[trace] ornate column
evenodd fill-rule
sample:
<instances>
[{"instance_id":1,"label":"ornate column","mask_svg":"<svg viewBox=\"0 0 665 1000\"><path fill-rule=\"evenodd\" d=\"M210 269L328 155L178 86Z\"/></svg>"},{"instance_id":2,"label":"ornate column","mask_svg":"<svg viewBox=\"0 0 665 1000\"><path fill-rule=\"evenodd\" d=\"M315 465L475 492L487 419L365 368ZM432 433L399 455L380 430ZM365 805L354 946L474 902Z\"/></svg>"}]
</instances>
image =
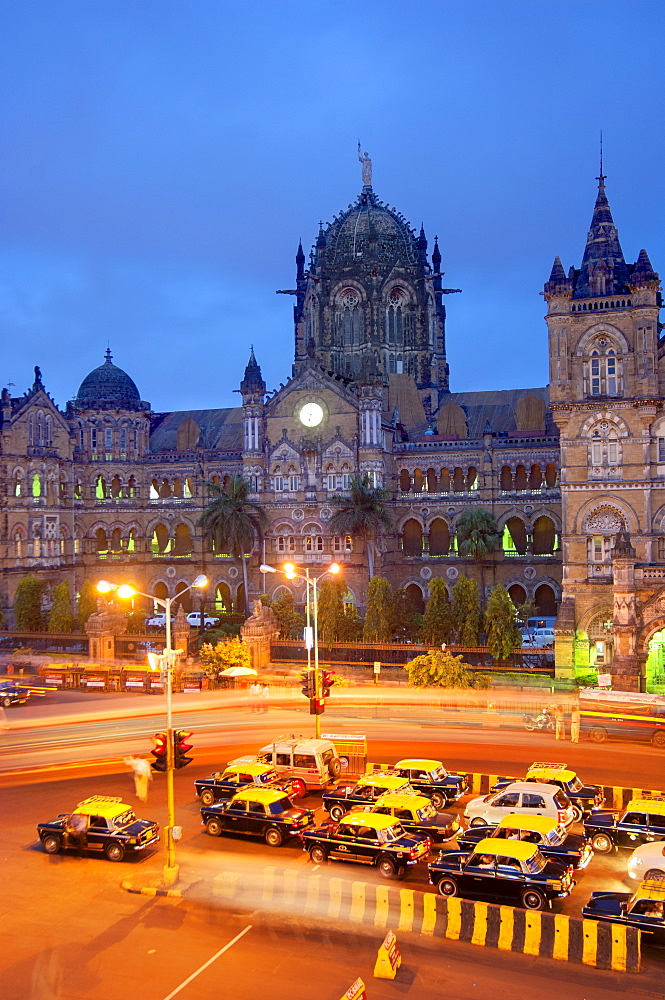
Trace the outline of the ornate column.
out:
<instances>
[{"instance_id":1,"label":"ornate column","mask_svg":"<svg viewBox=\"0 0 665 1000\"><path fill-rule=\"evenodd\" d=\"M240 628L242 639L249 646L252 668L258 671L266 667L270 662L271 642L279 637L280 633L276 617L272 609L264 607L260 599L254 603L252 614Z\"/></svg>"}]
</instances>

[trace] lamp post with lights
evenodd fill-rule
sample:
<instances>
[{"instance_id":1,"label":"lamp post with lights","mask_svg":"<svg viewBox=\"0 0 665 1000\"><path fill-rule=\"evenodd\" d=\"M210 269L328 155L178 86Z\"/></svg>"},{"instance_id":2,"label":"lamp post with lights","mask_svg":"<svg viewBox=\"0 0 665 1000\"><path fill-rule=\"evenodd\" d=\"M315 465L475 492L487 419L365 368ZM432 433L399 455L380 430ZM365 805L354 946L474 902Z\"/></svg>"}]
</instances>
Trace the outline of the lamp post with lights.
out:
<instances>
[{"instance_id":1,"label":"lamp post with lights","mask_svg":"<svg viewBox=\"0 0 665 1000\"><path fill-rule=\"evenodd\" d=\"M307 628L310 629L310 586L312 590L313 622L314 673L316 697L318 701L321 693L321 680L319 668L318 613L318 584L326 575L337 575L340 571L340 566L334 562L321 574L317 577L310 577L309 567L298 567L294 564L289 562L279 569L264 563L259 566L261 573L282 573L289 580L300 579L306 581L306 604ZM320 714L316 713L315 718L315 734L318 739L321 735L321 725ZM308 647L308 670L309 666L310 652ZM305 573L297 572L297 569L303 569Z\"/></svg>"},{"instance_id":2,"label":"lamp post with lights","mask_svg":"<svg viewBox=\"0 0 665 1000\"><path fill-rule=\"evenodd\" d=\"M174 597L160 598L154 595L144 593L127 584L118 585L104 580L99 581L97 585L98 592L105 594L114 590L121 599L129 599L135 596L146 597L165 609L166 643L162 656L162 663L166 668L167 739L167 825L166 830L167 862L163 869L164 884L172 887L179 879L179 867L175 861L175 837L174 758L172 712L172 681L175 652L172 648L171 615L171 608L173 601L181 599L184 594L192 588L202 589L208 586L208 578L202 573L187 587Z\"/></svg>"}]
</instances>

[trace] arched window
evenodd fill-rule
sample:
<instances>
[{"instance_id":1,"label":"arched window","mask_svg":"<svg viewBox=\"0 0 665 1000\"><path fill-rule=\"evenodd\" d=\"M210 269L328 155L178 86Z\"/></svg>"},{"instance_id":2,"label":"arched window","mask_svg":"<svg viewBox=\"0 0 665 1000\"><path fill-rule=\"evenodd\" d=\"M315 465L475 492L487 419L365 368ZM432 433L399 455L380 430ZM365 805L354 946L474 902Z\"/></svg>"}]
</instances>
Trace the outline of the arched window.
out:
<instances>
[{"instance_id":1,"label":"arched window","mask_svg":"<svg viewBox=\"0 0 665 1000\"><path fill-rule=\"evenodd\" d=\"M527 597L525 588L519 584L514 584L508 587L508 593L514 606L518 608L525 603Z\"/></svg>"},{"instance_id":2,"label":"arched window","mask_svg":"<svg viewBox=\"0 0 665 1000\"><path fill-rule=\"evenodd\" d=\"M193 546L191 534L189 527L184 524L179 524L175 530L173 550L173 556L188 556L192 554Z\"/></svg>"},{"instance_id":3,"label":"arched window","mask_svg":"<svg viewBox=\"0 0 665 1000\"><path fill-rule=\"evenodd\" d=\"M422 591L419 585L412 583L405 588L405 593L412 604L417 614L424 614L425 608L425 604Z\"/></svg>"},{"instance_id":4,"label":"arched window","mask_svg":"<svg viewBox=\"0 0 665 1000\"><path fill-rule=\"evenodd\" d=\"M527 534L525 525L521 519L517 517L510 517L506 523L503 542L504 553L509 554L525 555L527 550ZM505 535L507 530L508 536Z\"/></svg>"},{"instance_id":5,"label":"arched window","mask_svg":"<svg viewBox=\"0 0 665 1000\"><path fill-rule=\"evenodd\" d=\"M45 419L45 438L44 442L47 447L50 447L52 444L52 419L50 415L47 415Z\"/></svg>"},{"instance_id":6,"label":"arched window","mask_svg":"<svg viewBox=\"0 0 665 1000\"><path fill-rule=\"evenodd\" d=\"M13 492L15 497L18 497L22 495L22 473L18 470L14 475L14 487Z\"/></svg>"},{"instance_id":7,"label":"arched window","mask_svg":"<svg viewBox=\"0 0 665 1000\"><path fill-rule=\"evenodd\" d=\"M121 529L117 527L113 529L111 536L111 552L118 553L122 551L122 542Z\"/></svg>"},{"instance_id":8,"label":"arched window","mask_svg":"<svg viewBox=\"0 0 665 1000\"><path fill-rule=\"evenodd\" d=\"M33 446L35 442L34 439L34 418L33 414L30 414L27 421L28 425L28 442L29 446Z\"/></svg>"},{"instance_id":9,"label":"arched window","mask_svg":"<svg viewBox=\"0 0 665 1000\"><path fill-rule=\"evenodd\" d=\"M221 582L216 586L215 599L215 610L218 612L231 610L232 605L230 588L225 582Z\"/></svg>"},{"instance_id":10,"label":"arched window","mask_svg":"<svg viewBox=\"0 0 665 1000\"><path fill-rule=\"evenodd\" d=\"M32 479L32 496L36 499L42 496L42 482L39 474L35 473Z\"/></svg>"},{"instance_id":11,"label":"arched window","mask_svg":"<svg viewBox=\"0 0 665 1000\"><path fill-rule=\"evenodd\" d=\"M533 555L548 555L553 554L556 541L556 535L555 526L552 520L546 516L541 516L536 519L533 528Z\"/></svg>"},{"instance_id":12,"label":"arched window","mask_svg":"<svg viewBox=\"0 0 665 1000\"><path fill-rule=\"evenodd\" d=\"M386 342L389 348L397 351L397 355L390 353L390 372L403 373L402 349L405 344L405 326L404 319L406 299L403 290L397 287L392 289L389 295L386 310Z\"/></svg>"},{"instance_id":13,"label":"arched window","mask_svg":"<svg viewBox=\"0 0 665 1000\"><path fill-rule=\"evenodd\" d=\"M336 553L352 552L353 544L351 535L342 536L336 535L332 537L332 551Z\"/></svg>"},{"instance_id":14,"label":"arched window","mask_svg":"<svg viewBox=\"0 0 665 1000\"><path fill-rule=\"evenodd\" d=\"M183 495L184 499L191 499L194 494L194 489L192 479L188 477L185 479L183 491Z\"/></svg>"},{"instance_id":15,"label":"arched window","mask_svg":"<svg viewBox=\"0 0 665 1000\"><path fill-rule=\"evenodd\" d=\"M621 463L621 451L618 433L616 429L610 422L602 420L593 428L588 448L588 461L590 468L590 475L604 477L611 468L618 474Z\"/></svg>"},{"instance_id":16,"label":"arched window","mask_svg":"<svg viewBox=\"0 0 665 1000\"><path fill-rule=\"evenodd\" d=\"M557 605L555 592L552 587L547 584L541 584L536 590L534 596L534 602L538 610L539 615L546 617L555 617L557 614Z\"/></svg>"},{"instance_id":17,"label":"arched window","mask_svg":"<svg viewBox=\"0 0 665 1000\"><path fill-rule=\"evenodd\" d=\"M175 597L179 599L176 606L181 605L186 615L192 611L192 593L185 582L180 582L176 584L175 591Z\"/></svg>"},{"instance_id":18,"label":"arched window","mask_svg":"<svg viewBox=\"0 0 665 1000\"><path fill-rule=\"evenodd\" d=\"M430 555L435 556L445 556L449 553L451 539L448 524L441 518L436 518L431 522L429 533L429 547Z\"/></svg>"},{"instance_id":19,"label":"arched window","mask_svg":"<svg viewBox=\"0 0 665 1000\"><path fill-rule=\"evenodd\" d=\"M104 434L105 449L107 452L112 450L113 444L113 431L111 427L106 427Z\"/></svg>"},{"instance_id":20,"label":"arched window","mask_svg":"<svg viewBox=\"0 0 665 1000\"><path fill-rule=\"evenodd\" d=\"M96 480L95 491L95 495L96 499L106 499L106 483L104 478L100 474Z\"/></svg>"},{"instance_id":21,"label":"arched window","mask_svg":"<svg viewBox=\"0 0 665 1000\"><path fill-rule=\"evenodd\" d=\"M100 527L95 531L96 545L96 551L99 553L108 553L108 543L106 530Z\"/></svg>"},{"instance_id":22,"label":"arched window","mask_svg":"<svg viewBox=\"0 0 665 1000\"><path fill-rule=\"evenodd\" d=\"M422 531L420 523L414 519L408 519L404 525L402 533L403 535L403 551L406 556L421 556L423 544Z\"/></svg>"},{"instance_id":23,"label":"arched window","mask_svg":"<svg viewBox=\"0 0 665 1000\"><path fill-rule=\"evenodd\" d=\"M114 498L119 498L122 493L122 485L120 477L116 474L113 478L111 482L111 496Z\"/></svg>"},{"instance_id":24,"label":"arched window","mask_svg":"<svg viewBox=\"0 0 665 1000\"><path fill-rule=\"evenodd\" d=\"M410 491L411 487L411 476L408 470L402 469L399 476L399 487L400 491L405 492Z\"/></svg>"},{"instance_id":25,"label":"arched window","mask_svg":"<svg viewBox=\"0 0 665 1000\"><path fill-rule=\"evenodd\" d=\"M599 336L591 343L588 358L585 364L585 395L614 396L622 395L621 361L616 347L606 336Z\"/></svg>"},{"instance_id":26,"label":"arched window","mask_svg":"<svg viewBox=\"0 0 665 1000\"><path fill-rule=\"evenodd\" d=\"M152 543L152 550L153 554L165 554L169 549L170 545L169 532L166 526L160 523L161 524L157 524L153 532Z\"/></svg>"},{"instance_id":27,"label":"arched window","mask_svg":"<svg viewBox=\"0 0 665 1000\"><path fill-rule=\"evenodd\" d=\"M135 528L131 528L128 533L127 546L127 552L135 552L136 550L137 531Z\"/></svg>"},{"instance_id":28,"label":"arched window","mask_svg":"<svg viewBox=\"0 0 665 1000\"><path fill-rule=\"evenodd\" d=\"M127 497L137 497L137 486L136 477L132 475L128 481L126 493Z\"/></svg>"},{"instance_id":29,"label":"arched window","mask_svg":"<svg viewBox=\"0 0 665 1000\"><path fill-rule=\"evenodd\" d=\"M40 412L38 412L37 417L36 427L37 431L36 439L36 444L40 446L44 445L44 429L43 414Z\"/></svg>"},{"instance_id":30,"label":"arched window","mask_svg":"<svg viewBox=\"0 0 665 1000\"><path fill-rule=\"evenodd\" d=\"M277 552L282 554L285 553L295 553L295 537L291 535L279 535L276 540L277 544Z\"/></svg>"},{"instance_id":31,"label":"arched window","mask_svg":"<svg viewBox=\"0 0 665 1000\"><path fill-rule=\"evenodd\" d=\"M513 475L510 466L505 465L501 468L500 479L500 487L503 492L510 492L513 488Z\"/></svg>"}]
</instances>

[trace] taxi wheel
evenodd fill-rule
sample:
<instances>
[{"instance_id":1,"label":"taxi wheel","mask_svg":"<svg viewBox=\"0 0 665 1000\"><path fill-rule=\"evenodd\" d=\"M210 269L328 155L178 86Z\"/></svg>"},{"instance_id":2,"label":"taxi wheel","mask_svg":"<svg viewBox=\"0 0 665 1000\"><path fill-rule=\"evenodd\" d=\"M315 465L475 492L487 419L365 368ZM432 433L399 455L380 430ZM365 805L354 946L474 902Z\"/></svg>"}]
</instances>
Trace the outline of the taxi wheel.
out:
<instances>
[{"instance_id":1,"label":"taxi wheel","mask_svg":"<svg viewBox=\"0 0 665 1000\"><path fill-rule=\"evenodd\" d=\"M213 792L208 789L201 792L201 801L204 806L209 806L213 805L215 800Z\"/></svg>"},{"instance_id":2,"label":"taxi wheel","mask_svg":"<svg viewBox=\"0 0 665 1000\"><path fill-rule=\"evenodd\" d=\"M382 858L377 864L377 868L380 875L385 878L391 878L395 876L397 872L397 867L394 861L389 858Z\"/></svg>"},{"instance_id":3,"label":"taxi wheel","mask_svg":"<svg viewBox=\"0 0 665 1000\"><path fill-rule=\"evenodd\" d=\"M607 738L607 731L602 727L592 727L589 731L589 737L591 741L598 743L604 742Z\"/></svg>"},{"instance_id":4,"label":"taxi wheel","mask_svg":"<svg viewBox=\"0 0 665 1000\"><path fill-rule=\"evenodd\" d=\"M58 854L62 848L62 841L60 837L56 835L47 835L43 841L43 846L46 853L51 854Z\"/></svg>"},{"instance_id":5,"label":"taxi wheel","mask_svg":"<svg viewBox=\"0 0 665 1000\"><path fill-rule=\"evenodd\" d=\"M212 817L207 820L206 825L206 832L212 836L220 836L222 831L222 826L218 818Z\"/></svg>"},{"instance_id":6,"label":"taxi wheel","mask_svg":"<svg viewBox=\"0 0 665 1000\"><path fill-rule=\"evenodd\" d=\"M470 822L470 827L474 827L479 826L486 825L486 820L482 817L474 817Z\"/></svg>"},{"instance_id":7,"label":"taxi wheel","mask_svg":"<svg viewBox=\"0 0 665 1000\"><path fill-rule=\"evenodd\" d=\"M327 856L325 850L321 846L317 845L311 848L309 852L310 858L313 863L318 865L325 864L327 860Z\"/></svg>"},{"instance_id":8,"label":"taxi wheel","mask_svg":"<svg viewBox=\"0 0 665 1000\"><path fill-rule=\"evenodd\" d=\"M656 879L660 879L665 878L665 871L657 869L650 869L645 873L644 878L646 880Z\"/></svg>"},{"instance_id":9,"label":"taxi wheel","mask_svg":"<svg viewBox=\"0 0 665 1000\"><path fill-rule=\"evenodd\" d=\"M114 862L119 862L124 858L125 852L124 847L118 843L108 843L105 848L105 854L108 860Z\"/></svg>"},{"instance_id":10,"label":"taxi wheel","mask_svg":"<svg viewBox=\"0 0 665 1000\"><path fill-rule=\"evenodd\" d=\"M600 833L594 836L591 841L593 850L599 853L610 853L614 847L611 839L608 835Z\"/></svg>"},{"instance_id":11,"label":"taxi wheel","mask_svg":"<svg viewBox=\"0 0 665 1000\"><path fill-rule=\"evenodd\" d=\"M292 789L291 798L296 799L305 797L307 790L305 783L300 779L295 779L292 783Z\"/></svg>"},{"instance_id":12,"label":"taxi wheel","mask_svg":"<svg viewBox=\"0 0 665 1000\"><path fill-rule=\"evenodd\" d=\"M437 887L439 894L445 897L452 897L458 895L458 886L456 882L453 878L444 878L439 882Z\"/></svg>"},{"instance_id":13,"label":"taxi wheel","mask_svg":"<svg viewBox=\"0 0 665 1000\"><path fill-rule=\"evenodd\" d=\"M653 734L652 741L653 746L660 748L665 748L665 731L659 731Z\"/></svg>"},{"instance_id":14,"label":"taxi wheel","mask_svg":"<svg viewBox=\"0 0 665 1000\"><path fill-rule=\"evenodd\" d=\"M445 806L446 800L444 796L440 792L435 792L431 797L431 802L435 809L439 811Z\"/></svg>"},{"instance_id":15,"label":"taxi wheel","mask_svg":"<svg viewBox=\"0 0 665 1000\"><path fill-rule=\"evenodd\" d=\"M12 702L10 697L4 697L2 700L2 707L7 708L11 706Z\"/></svg>"},{"instance_id":16,"label":"taxi wheel","mask_svg":"<svg viewBox=\"0 0 665 1000\"><path fill-rule=\"evenodd\" d=\"M268 845L272 847L279 847L283 841L283 836L279 829L273 827L268 829L265 833L265 840Z\"/></svg>"},{"instance_id":17,"label":"taxi wheel","mask_svg":"<svg viewBox=\"0 0 665 1000\"><path fill-rule=\"evenodd\" d=\"M583 812L582 808L578 805L572 803L573 821L576 822L581 822L583 818Z\"/></svg>"},{"instance_id":18,"label":"taxi wheel","mask_svg":"<svg viewBox=\"0 0 665 1000\"><path fill-rule=\"evenodd\" d=\"M345 812L343 808L339 806L333 806L330 811L330 815L333 820L337 823L341 819Z\"/></svg>"},{"instance_id":19,"label":"taxi wheel","mask_svg":"<svg viewBox=\"0 0 665 1000\"><path fill-rule=\"evenodd\" d=\"M530 889L522 892L522 904L525 909L532 910L541 910L543 907L545 902L545 898L542 893L535 889Z\"/></svg>"}]
</instances>

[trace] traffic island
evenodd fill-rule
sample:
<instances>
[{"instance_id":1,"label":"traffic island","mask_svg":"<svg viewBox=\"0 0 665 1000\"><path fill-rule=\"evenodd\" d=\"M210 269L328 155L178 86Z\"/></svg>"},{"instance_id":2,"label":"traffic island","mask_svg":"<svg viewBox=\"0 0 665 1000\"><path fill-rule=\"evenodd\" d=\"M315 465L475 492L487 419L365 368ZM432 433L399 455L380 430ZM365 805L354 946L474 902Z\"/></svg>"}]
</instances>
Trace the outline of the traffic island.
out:
<instances>
[{"instance_id":1,"label":"traffic island","mask_svg":"<svg viewBox=\"0 0 665 1000\"><path fill-rule=\"evenodd\" d=\"M196 886L199 880L193 879L180 878L176 887L167 885L164 880L163 872L157 872L153 874L140 872L136 878L124 879L121 883L121 888L131 893L149 896L164 896L172 898L184 898Z\"/></svg>"}]
</instances>

